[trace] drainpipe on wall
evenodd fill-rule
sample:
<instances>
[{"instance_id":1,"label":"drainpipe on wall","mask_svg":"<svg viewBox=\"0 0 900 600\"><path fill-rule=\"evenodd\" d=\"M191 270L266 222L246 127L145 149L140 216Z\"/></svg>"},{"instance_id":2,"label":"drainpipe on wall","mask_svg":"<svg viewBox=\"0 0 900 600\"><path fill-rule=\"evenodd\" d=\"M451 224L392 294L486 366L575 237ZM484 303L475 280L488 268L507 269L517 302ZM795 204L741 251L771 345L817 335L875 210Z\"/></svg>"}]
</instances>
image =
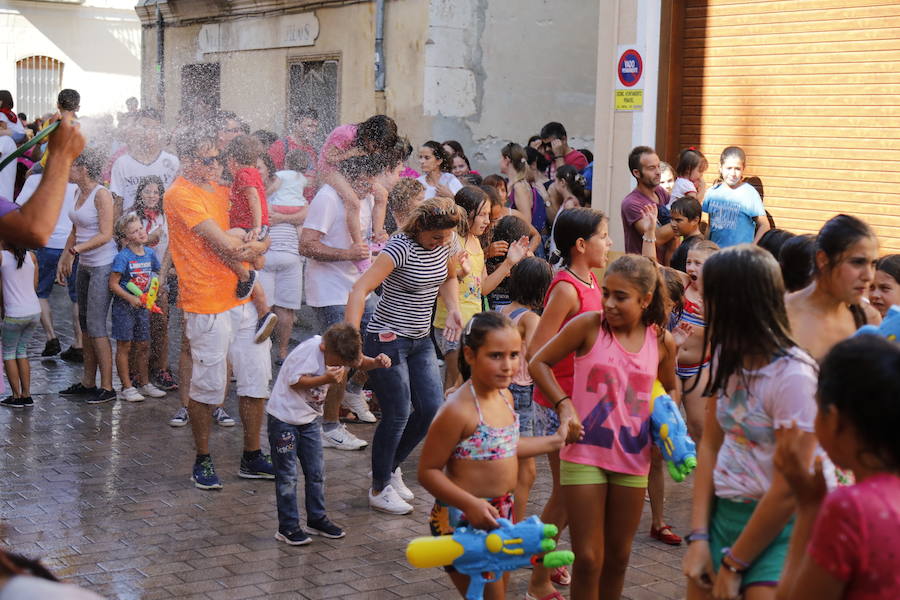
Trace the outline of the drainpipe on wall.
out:
<instances>
[{"instance_id":1,"label":"drainpipe on wall","mask_svg":"<svg viewBox=\"0 0 900 600\"><path fill-rule=\"evenodd\" d=\"M383 47L384 35L384 16L385 0L376 0L375 23L375 95L376 111L383 114L386 110L385 87L385 63Z\"/></svg>"},{"instance_id":2,"label":"drainpipe on wall","mask_svg":"<svg viewBox=\"0 0 900 600\"><path fill-rule=\"evenodd\" d=\"M156 0L156 7L157 50L157 63L156 65L158 77L157 82L157 109L162 113L165 108L165 74L164 70L165 48L165 22L159 4L160 0Z\"/></svg>"}]
</instances>

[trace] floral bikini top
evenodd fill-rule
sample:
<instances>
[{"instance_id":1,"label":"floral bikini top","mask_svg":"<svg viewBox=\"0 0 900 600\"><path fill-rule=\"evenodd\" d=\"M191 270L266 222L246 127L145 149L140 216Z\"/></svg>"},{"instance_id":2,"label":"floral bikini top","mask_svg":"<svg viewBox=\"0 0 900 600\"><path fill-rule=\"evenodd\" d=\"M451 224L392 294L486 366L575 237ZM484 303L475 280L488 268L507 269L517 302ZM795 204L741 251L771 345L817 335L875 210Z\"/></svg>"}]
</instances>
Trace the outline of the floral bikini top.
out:
<instances>
[{"instance_id":1,"label":"floral bikini top","mask_svg":"<svg viewBox=\"0 0 900 600\"><path fill-rule=\"evenodd\" d=\"M512 406L504 397L505 402L515 417L514 423L503 427L493 427L485 423L476 392L470 380L469 384L475 403L479 418L479 422L473 434L458 443L452 454L453 458L465 460L493 460L516 457L519 434L519 418Z\"/></svg>"}]
</instances>

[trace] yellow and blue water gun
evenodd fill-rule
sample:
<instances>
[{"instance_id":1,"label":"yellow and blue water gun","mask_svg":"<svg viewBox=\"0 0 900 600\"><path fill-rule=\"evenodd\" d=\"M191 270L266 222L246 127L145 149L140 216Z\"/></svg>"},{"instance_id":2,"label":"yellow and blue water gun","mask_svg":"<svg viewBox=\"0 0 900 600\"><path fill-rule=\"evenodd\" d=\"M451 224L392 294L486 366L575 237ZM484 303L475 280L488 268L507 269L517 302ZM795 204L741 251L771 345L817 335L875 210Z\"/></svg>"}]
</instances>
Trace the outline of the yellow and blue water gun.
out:
<instances>
[{"instance_id":1,"label":"yellow and blue water gun","mask_svg":"<svg viewBox=\"0 0 900 600\"><path fill-rule=\"evenodd\" d=\"M681 482L693 471L697 464L696 445L689 435L685 422L678 407L673 400L665 391L660 382L656 381L653 386L651 406L651 430L654 441L661 451L669 473L674 481Z\"/></svg>"}]
</instances>

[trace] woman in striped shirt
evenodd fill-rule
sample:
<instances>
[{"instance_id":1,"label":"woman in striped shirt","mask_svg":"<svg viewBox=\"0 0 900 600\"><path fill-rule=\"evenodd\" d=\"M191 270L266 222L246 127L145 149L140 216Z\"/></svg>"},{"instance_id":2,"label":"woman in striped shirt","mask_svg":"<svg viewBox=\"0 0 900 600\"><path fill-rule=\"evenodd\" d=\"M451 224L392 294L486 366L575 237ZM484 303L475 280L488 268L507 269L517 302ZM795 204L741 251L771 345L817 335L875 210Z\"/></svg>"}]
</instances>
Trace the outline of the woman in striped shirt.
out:
<instances>
[{"instance_id":1,"label":"woman in striped shirt","mask_svg":"<svg viewBox=\"0 0 900 600\"><path fill-rule=\"evenodd\" d=\"M372 370L368 377L382 410L382 418L374 434L372 450L372 488L369 493L369 503L374 509L395 514L407 514L414 509L409 503L414 497L403 483L399 466L424 437L444 395L436 353L430 338L432 309L439 292L447 308L444 335L450 340L458 339L461 327L458 287L451 246L458 225L463 217L460 210L451 199L435 198L424 201L415 208L400 233L392 237L373 264L354 285L348 300L345 319L358 328L366 297L381 284L383 290L381 299L363 337L365 353L385 354L391 358L391 368Z\"/></svg>"}]
</instances>

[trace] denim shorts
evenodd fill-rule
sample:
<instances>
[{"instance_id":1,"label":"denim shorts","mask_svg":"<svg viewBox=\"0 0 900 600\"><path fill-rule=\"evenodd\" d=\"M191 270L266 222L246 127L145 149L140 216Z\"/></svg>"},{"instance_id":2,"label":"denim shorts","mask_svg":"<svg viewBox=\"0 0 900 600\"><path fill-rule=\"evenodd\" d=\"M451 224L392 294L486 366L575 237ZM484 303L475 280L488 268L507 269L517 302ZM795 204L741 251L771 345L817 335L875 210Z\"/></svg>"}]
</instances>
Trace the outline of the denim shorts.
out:
<instances>
[{"instance_id":1,"label":"denim shorts","mask_svg":"<svg viewBox=\"0 0 900 600\"><path fill-rule=\"evenodd\" d=\"M35 251L37 259L39 276L36 291L38 298L45 299L49 298L52 292L57 272L58 263L64 249L48 248L40 248ZM67 289L70 299L73 303L77 302L76 278L77 270L78 258L76 257L72 270L67 282Z\"/></svg>"},{"instance_id":2,"label":"denim shorts","mask_svg":"<svg viewBox=\"0 0 900 600\"><path fill-rule=\"evenodd\" d=\"M148 341L150 337L150 311L140 308L133 307L117 297L112 301L111 336L113 340L127 342L141 342Z\"/></svg>"},{"instance_id":3,"label":"denim shorts","mask_svg":"<svg viewBox=\"0 0 900 600\"><path fill-rule=\"evenodd\" d=\"M533 391L533 385L523 386L515 384L510 384L509 389L513 397L515 411L519 418L519 430L520 436L534 436L534 421L533 417L534 409L532 397Z\"/></svg>"},{"instance_id":4,"label":"denim shorts","mask_svg":"<svg viewBox=\"0 0 900 600\"><path fill-rule=\"evenodd\" d=\"M543 436L554 435L560 426L559 416L553 408L546 407L535 402L533 405L533 436Z\"/></svg>"},{"instance_id":5,"label":"denim shorts","mask_svg":"<svg viewBox=\"0 0 900 600\"><path fill-rule=\"evenodd\" d=\"M444 329L435 327L433 330L434 339L442 355L446 356L447 353L459 350L459 339L452 341L447 340L444 336Z\"/></svg>"}]
</instances>

